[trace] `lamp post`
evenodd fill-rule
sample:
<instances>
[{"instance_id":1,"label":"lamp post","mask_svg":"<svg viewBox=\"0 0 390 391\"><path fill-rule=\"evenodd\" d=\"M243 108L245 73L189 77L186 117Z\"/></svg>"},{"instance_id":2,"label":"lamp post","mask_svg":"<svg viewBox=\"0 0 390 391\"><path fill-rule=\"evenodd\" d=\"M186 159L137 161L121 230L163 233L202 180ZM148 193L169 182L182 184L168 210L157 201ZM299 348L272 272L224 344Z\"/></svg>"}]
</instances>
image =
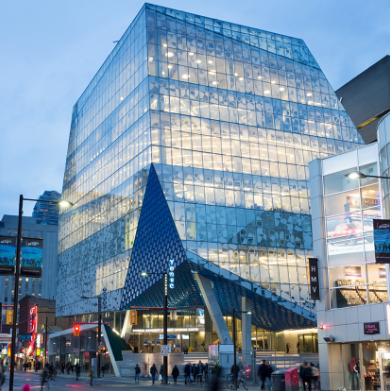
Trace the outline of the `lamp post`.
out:
<instances>
[{"instance_id":1,"label":"lamp post","mask_svg":"<svg viewBox=\"0 0 390 391\"><path fill-rule=\"evenodd\" d=\"M237 372L236 347L236 336L235 317L235 312L239 312L243 314L251 314L251 311L236 311L234 307L233 310L232 319L233 325L232 323L233 343L233 355L234 353L233 361L234 359L233 368L233 373L234 389L237 390Z\"/></svg>"},{"instance_id":2,"label":"lamp post","mask_svg":"<svg viewBox=\"0 0 390 391\"><path fill-rule=\"evenodd\" d=\"M150 275L164 275L164 289L163 312L163 322L164 342L167 347L168 341L167 333L168 327L168 310L167 306L168 302L167 300L168 292L168 272L158 273L142 271L141 274L142 276L146 277ZM163 384L168 384L168 357L164 355L163 360Z\"/></svg>"},{"instance_id":3,"label":"lamp post","mask_svg":"<svg viewBox=\"0 0 390 391\"><path fill-rule=\"evenodd\" d=\"M22 220L23 210L23 201L29 201L42 202L59 205L62 207L72 206L74 204L70 202L65 200L51 201L25 198L21 194L19 200L18 225L17 236L16 251L15 268L14 295L13 304L14 308L13 315L11 349L10 379L9 384L9 391L13 391L14 377L15 358L16 348L16 324L18 308L18 298L19 278L21 247Z\"/></svg>"},{"instance_id":4,"label":"lamp post","mask_svg":"<svg viewBox=\"0 0 390 391\"><path fill-rule=\"evenodd\" d=\"M97 377L100 378L101 366L101 327L102 321L101 302L101 297L100 295L97 297L98 301L98 348L97 367ZM93 299L95 298L91 297L82 296L81 299Z\"/></svg>"}]
</instances>

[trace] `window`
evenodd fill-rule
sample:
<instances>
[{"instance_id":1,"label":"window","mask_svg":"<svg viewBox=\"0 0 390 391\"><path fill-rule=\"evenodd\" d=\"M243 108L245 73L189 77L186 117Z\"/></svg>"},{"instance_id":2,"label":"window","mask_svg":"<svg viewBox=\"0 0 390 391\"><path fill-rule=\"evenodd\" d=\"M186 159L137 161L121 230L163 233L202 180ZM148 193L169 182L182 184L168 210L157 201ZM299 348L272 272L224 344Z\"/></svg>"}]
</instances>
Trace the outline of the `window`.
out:
<instances>
[{"instance_id":1,"label":"window","mask_svg":"<svg viewBox=\"0 0 390 391\"><path fill-rule=\"evenodd\" d=\"M324 191L325 195L342 192L344 191L353 189L358 187L359 183L357 178L353 179L345 176L351 172L356 171L357 169L356 167L350 169L333 174L324 176Z\"/></svg>"},{"instance_id":2,"label":"window","mask_svg":"<svg viewBox=\"0 0 390 391\"><path fill-rule=\"evenodd\" d=\"M339 214L356 210L360 210L360 200L359 189L331 196L325 197L325 207L326 215L329 216Z\"/></svg>"}]
</instances>

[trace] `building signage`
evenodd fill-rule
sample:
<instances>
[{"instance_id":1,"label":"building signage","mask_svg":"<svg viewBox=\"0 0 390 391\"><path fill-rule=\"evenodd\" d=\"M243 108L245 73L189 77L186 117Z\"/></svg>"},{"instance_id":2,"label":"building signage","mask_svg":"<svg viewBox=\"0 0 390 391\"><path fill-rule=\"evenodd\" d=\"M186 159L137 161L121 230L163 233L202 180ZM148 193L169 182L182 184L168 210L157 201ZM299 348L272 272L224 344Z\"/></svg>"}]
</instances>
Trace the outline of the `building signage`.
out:
<instances>
[{"instance_id":1,"label":"building signage","mask_svg":"<svg viewBox=\"0 0 390 391\"><path fill-rule=\"evenodd\" d=\"M28 350L27 351L27 356L33 356L34 354L35 349L36 345L37 333L38 319L37 306L35 306L30 309L30 316L29 331L31 334L31 339Z\"/></svg>"},{"instance_id":2,"label":"building signage","mask_svg":"<svg viewBox=\"0 0 390 391\"><path fill-rule=\"evenodd\" d=\"M42 273L42 267L43 245L43 239L22 238L22 249L21 270L20 275L26 277L41 277Z\"/></svg>"},{"instance_id":3,"label":"building signage","mask_svg":"<svg viewBox=\"0 0 390 391\"><path fill-rule=\"evenodd\" d=\"M0 236L0 275L10 275L14 274L15 261L16 249L16 238L12 237Z\"/></svg>"},{"instance_id":4,"label":"building signage","mask_svg":"<svg viewBox=\"0 0 390 391\"><path fill-rule=\"evenodd\" d=\"M0 334L0 343L9 343L11 342L12 334L6 334L2 333L4 334Z\"/></svg>"},{"instance_id":5,"label":"building signage","mask_svg":"<svg viewBox=\"0 0 390 391\"><path fill-rule=\"evenodd\" d=\"M364 334L379 334L380 332L380 323L378 322L371 322L369 323L364 323Z\"/></svg>"},{"instance_id":6,"label":"building signage","mask_svg":"<svg viewBox=\"0 0 390 391\"><path fill-rule=\"evenodd\" d=\"M318 267L318 259L316 258L309 258L309 266L310 286L310 296L311 300L320 300L319 289Z\"/></svg>"},{"instance_id":7,"label":"building signage","mask_svg":"<svg viewBox=\"0 0 390 391\"><path fill-rule=\"evenodd\" d=\"M174 264L174 260L169 260L169 286L172 290L175 286L175 274L174 272L175 268Z\"/></svg>"},{"instance_id":8,"label":"building signage","mask_svg":"<svg viewBox=\"0 0 390 391\"><path fill-rule=\"evenodd\" d=\"M390 220L374 219L373 222L374 235L374 239L375 255L376 263L390 263Z\"/></svg>"}]
</instances>

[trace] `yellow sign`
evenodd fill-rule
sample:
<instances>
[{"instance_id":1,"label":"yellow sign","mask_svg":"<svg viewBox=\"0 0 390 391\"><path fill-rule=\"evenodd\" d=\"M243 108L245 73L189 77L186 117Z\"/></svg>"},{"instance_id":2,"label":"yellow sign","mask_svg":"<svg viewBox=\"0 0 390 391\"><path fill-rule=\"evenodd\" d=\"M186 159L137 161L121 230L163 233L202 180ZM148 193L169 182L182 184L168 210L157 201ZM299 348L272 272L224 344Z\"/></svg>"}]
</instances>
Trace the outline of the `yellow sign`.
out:
<instances>
[{"instance_id":1,"label":"yellow sign","mask_svg":"<svg viewBox=\"0 0 390 391\"><path fill-rule=\"evenodd\" d=\"M130 310L130 324L133 325L137 325L137 311L134 310Z\"/></svg>"},{"instance_id":2,"label":"yellow sign","mask_svg":"<svg viewBox=\"0 0 390 391\"><path fill-rule=\"evenodd\" d=\"M13 310L11 309L12 310L7 310L6 317L6 324L12 324L13 322Z\"/></svg>"},{"instance_id":3,"label":"yellow sign","mask_svg":"<svg viewBox=\"0 0 390 391\"><path fill-rule=\"evenodd\" d=\"M40 356L40 349L37 349L37 356Z\"/></svg>"}]
</instances>

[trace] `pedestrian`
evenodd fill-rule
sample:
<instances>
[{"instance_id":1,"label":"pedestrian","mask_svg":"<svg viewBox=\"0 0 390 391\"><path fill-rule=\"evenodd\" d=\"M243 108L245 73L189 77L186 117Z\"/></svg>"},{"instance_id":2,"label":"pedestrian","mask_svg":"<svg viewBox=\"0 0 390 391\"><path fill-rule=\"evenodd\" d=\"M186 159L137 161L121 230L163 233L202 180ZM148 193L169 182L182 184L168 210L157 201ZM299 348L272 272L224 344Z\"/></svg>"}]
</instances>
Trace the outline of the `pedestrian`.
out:
<instances>
[{"instance_id":1,"label":"pedestrian","mask_svg":"<svg viewBox=\"0 0 390 391\"><path fill-rule=\"evenodd\" d=\"M157 369L155 365L154 363L150 369L150 373L152 377L152 383L154 386L155 382L155 377L157 373Z\"/></svg>"},{"instance_id":2,"label":"pedestrian","mask_svg":"<svg viewBox=\"0 0 390 391\"><path fill-rule=\"evenodd\" d=\"M204 352L206 351L205 348L205 341L203 341L201 345L203 353Z\"/></svg>"},{"instance_id":3,"label":"pedestrian","mask_svg":"<svg viewBox=\"0 0 390 391\"><path fill-rule=\"evenodd\" d=\"M35 372L37 372L39 368L39 364L40 363L36 362L35 367Z\"/></svg>"},{"instance_id":4,"label":"pedestrian","mask_svg":"<svg viewBox=\"0 0 390 391\"><path fill-rule=\"evenodd\" d=\"M80 376L81 368L81 367L79 363L80 362L78 362L75 367L76 374L76 378L77 382Z\"/></svg>"},{"instance_id":5,"label":"pedestrian","mask_svg":"<svg viewBox=\"0 0 390 391\"><path fill-rule=\"evenodd\" d=\"M163 384L164 380L164 365L161 365L160 370L160 374L159 372L161 379L161 384Z\"/></svg>"},{"instance_id":6,"label":"pedestrian","mask_svg":"<svg viewBox=\"0 0 390 391\"><path fill-rule=\"evenodd\" d=\"M65 365L64 361L61 365L61 370L64 375L65 372Z\"/></svg>"},{"instance_id":7,"label":"pedestrian","mask_svg":"<svg viewBox=\"0 0 390 391\"><path fill-rule=\"evenodd\" d=\"M268 390L271 391L271 377L273 370L273 368L271 367L269 362L267 360L266 364L266 368L265 381L267 384Z\"/></svg>"},{"instance_id":8,"label":"pedestrian","mask_svg":"<svg viewBox=\"0 0 390 391\"><path fill-rule=\"evenodd\" d=\"M238 374L240 370L237 364L235 365L233 364L231 368L231 373L233 376L233 382L235 382L237 380L238 376Z\"/></svg>"},{"instance_id":9,"label":"pedestrian","mask_svg":"<svg viewBox=\"0 0 390 391\"><path fill-rule=\"evenodd\" d=\"M286 345L286 353L289 353L290 345L288 342Z\"/></svg>"},{"instance_id":10,"label":"pedestrian","mask_svg":"<svg viewBox=\"0 0 390 391\"><path fill-rule=\"evenodd\" d=\"M195 363L194 363L191 368L191 373L193 377L193 381L195 384L196 380L197 370Z\"/></svg>"},{"instance_id":11,"label":"pedestrian","mask_svg":"<svg viewBox=\"0 0 390 391\"><path fill-rule=\"evenodd\" d=\"M71 366L70 362L68 362L66 368L66 369L68 376L70 373L70 368Z\"/></svg>"},{"instance_id":12,"label":"pedestrian","mask_svg":"<svg viewBox=\"0 0 390 391\"><path fill-rule=\"evenodd\" d=\"M106 366L104 363L101 368L102 377L104 377L104 373L106 368Z\"/></svg>"},{"instance_id":13,"label":"pedestrian","mask_svg":"<svg viewBox=\"0 0 390 391\"><path fill-rule=\"evenodd\" d=\"M172 371L172 376L174 380L174 384L177 384L177 379L179 375L179 370L177 366L178 365L175 365Z\"/></svg>"},{"instance_id":14,"label":"pedestrian","mask_svg":"<svg viewBox=\"0 0 390 391\"><path fill-rule=\"evenodd\" d=\"M44 384L45 383L47 383L47 386L50 391L50 389L48 379L48 371L46 367L44 367L44 368L41 375L41 391L43 390Z\"/></svg>"},{"instance_id":15,"label":"pedestrian","mask_svg":"<svg viewBox=\"0 0 390 391\"><path fill-rule=\"evenodd\" d=\"M138 379L138 383L139 381L140 371L141 373L140 366L139 368L138 364L136 364L135 371L135 381L136 383Z\"/></svg>"},{"instance_id":16,"label":"pedestrian","mask_svg":"<svg viewBox=\"0 0 390 391\"><path fill-rule=\"evenodd\" d=\"M319 388L318 386L320 374L319 369L313 362L311 365L312 374L312 378L314 381L314 388L315 390L319 390Z\"/></svg>"},{"instance_id":17,"label":"pedestrian","mask_svg":"<svg viewBox=\"0 0 390 391\"><path fill-rule=\"evenodd\" d=\"M298 340L297 345L297 353L300 353L300 343Z\"/></svg>"},{"instance_id":18,"label":"pedestrian","mask_svg":"<svg viewBox=\"0 0 390 391\"><path fill-rule=\"evenodd\" d=\"M190 385L191 379L191 366L188 362L185 366L184 370L185 378L185 385Z\"/></svg>"},{"instance_id":19,"label":"pedestrian","mask_svg":"<svg viewBox=\"0 0 390 391\"><path fill-rule=\"evenodd\" d=\"M258 370L257 375L258 373L258 377L261 383L261 390L263 390L265 385L265 380L267 371L266 360L262 360L262 362L259 367Z\"/></svg>"},{"instance_id":20,"label":"pedestrian","mask_svg":"<svg viewBox=\"0 0 390 391\"><path fill-rule=\"evenodd\" d=\"M299 371L299 378L302 384L302 387L304 391L306 390L306 387L304 382L303 381L303 375L305 368L307 364L304 360L300 366Z\"/></svg>"},{"instance_id":21,"label":"pedestrian","mask_svg":"<svg viewBox=\"0 0 390 391\"><path fill-rule=\"evenodd\" d=\"M199 380L200 384L202 384L203 380L203 375L204 369L203 365L201 361L200 360L198 365L197 372L197 376Z\"/></svg>"},{"instance_id":22,"label":"pedestrian","mask_svg":"<svg viewBox=\"0 0 390 391\"><path fill-rule=\"evenodd\" d=\"M87 377L90 377L90 386L94 385L93 384L93 370L90 370L87 375Z\"/></svg>"},{"instance_id":23,"label":"pedestrian","mask_svg":"<svg viewBox=\"0 0 390 391\"><path fill-rule=\"evenodd\" d=\"M204 367L204 370L205 382L209 381L208 380L208 372L209 368L208 367L208 363L206 363Z\"/></svg>"},{"instance_id":24,"label":"pedestrian","mask_svg":"<svg viewBox=\"0 0 390 391\"><path fill-rule=\"evenodd\" d=\"M306 364L303 370L302 378L304 390L306 389L305 386L306 382L308 386L308 391L311 391L311 387L312 371L311 367L309 364L305 363Z\"/></svg>"}]
</instances>

